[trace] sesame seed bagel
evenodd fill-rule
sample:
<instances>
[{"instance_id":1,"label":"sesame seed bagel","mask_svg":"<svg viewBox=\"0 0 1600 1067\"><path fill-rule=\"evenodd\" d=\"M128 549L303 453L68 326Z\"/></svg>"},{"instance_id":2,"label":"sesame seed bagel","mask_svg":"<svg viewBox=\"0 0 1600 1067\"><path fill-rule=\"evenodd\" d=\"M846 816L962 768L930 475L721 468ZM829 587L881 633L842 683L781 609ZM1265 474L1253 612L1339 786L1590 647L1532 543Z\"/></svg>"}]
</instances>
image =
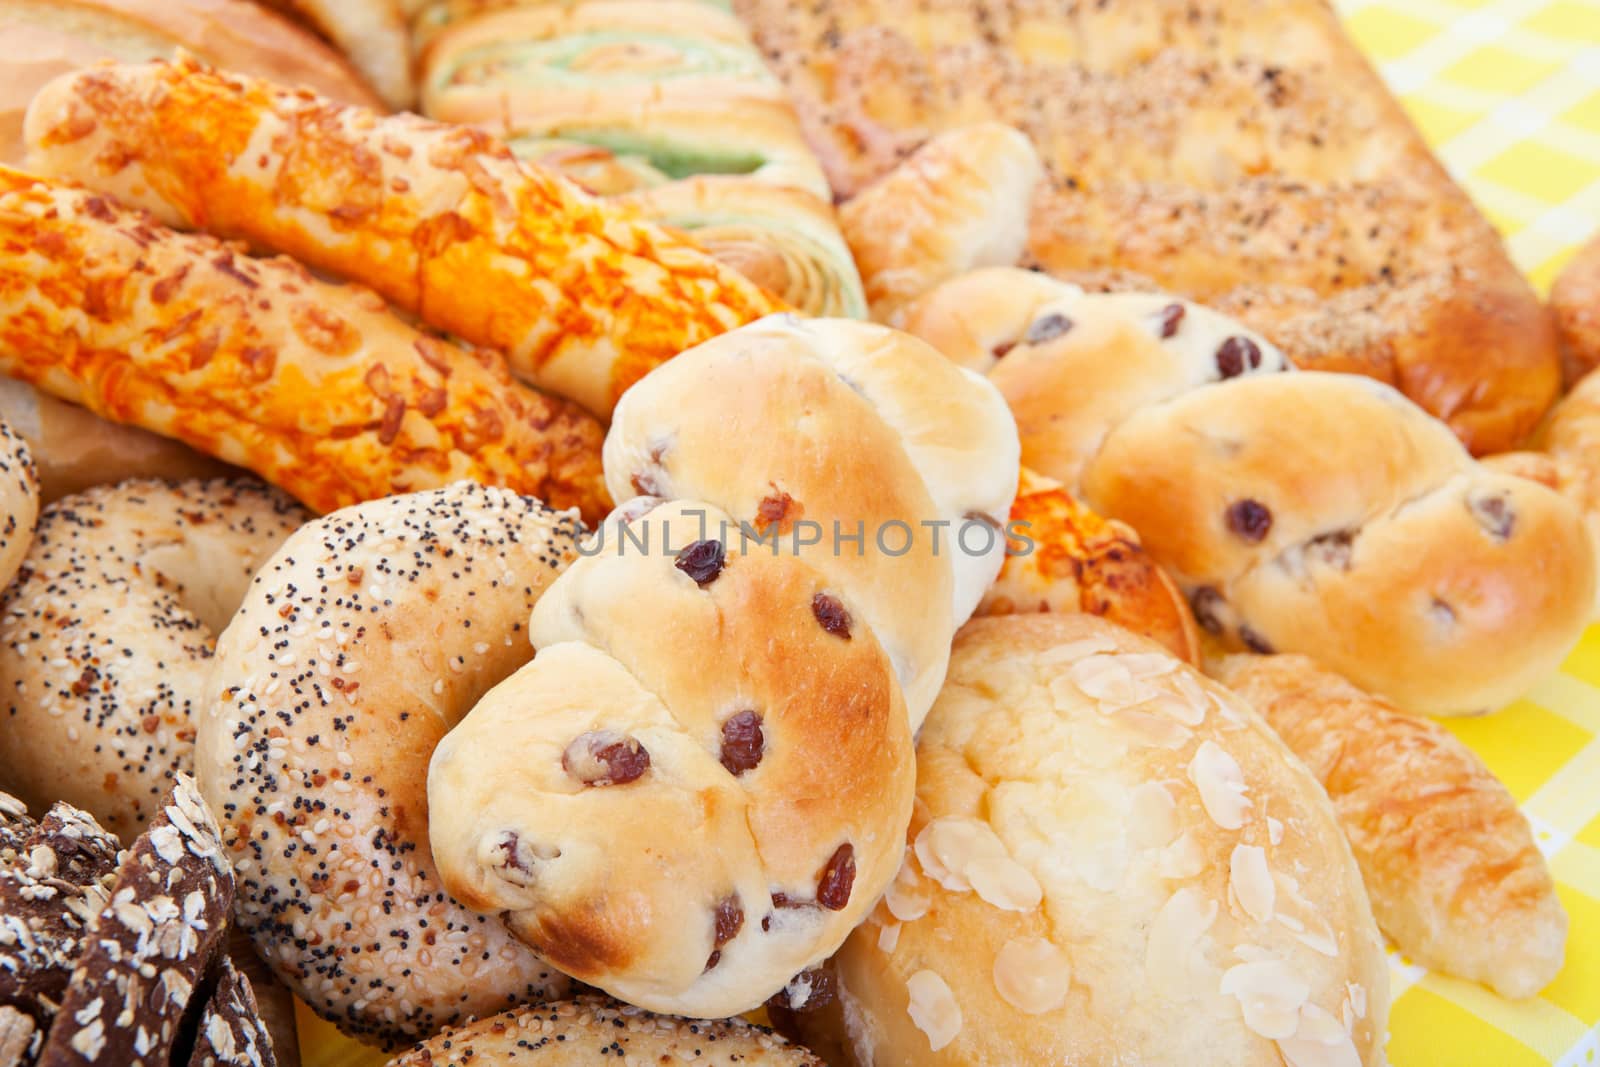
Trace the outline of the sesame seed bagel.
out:
<instances>
[{"instance_id":1,"label":"sesame seed bagel","mask_svg":"<svg viewBox=\"0 0 1600 1067\"><path fill-rule=\"evenodd\" d=\"M575 518L508 491L462 482L444 488L365 503L323 517L299 529L260 571L235 619L219 639L210 690L217 696L200 718L195 764L203 793L218 816L238 874L237 920L277 975L313 1008L351 1034L393 1045L424 1038L457 1021L566 993L567 982L511 936L497 917L472 914L450 898L437 874L428 841L427 766L435 745L484 693L531 657L525 623L536 599L574 556L580 527Z\"/></svg>"},{"instance_id":2,"label":"sesame seed bagel","mask_svg":"<svg viewBox=\"0 0 1600 1067\"><path fill-rule=\"evenodd\" d=\"M40 491L37 469L25 440L4 420L0 418L0 588L8 585L19 569L30 545L37 521L40 504Z\"/></svg>"},{"instance_id":3,"label":"sesame seed bagel","mask_svg":"<svg viewBox=\"0 0 1600 1067\"><path fill-rule=\"evenodd\" d=\"M589 1067L616 1057L619 1062L668 1065L687 1063L708 1067L827 1067L819 1058L764 1029L739 1020L705 1021L655 1015L601 997L583 998L506 1013L440 1035L390 1062L389 1067L500 1067L526 1064L536 1067Z\"/></svg>"},{"instance_id":4,"label":"sesame seed bagel","mask_svg":"<svg viewBox=\"0 0 1600 1067\"><path fill-rule=\"evenodd\" d=\"M0 605L0 779L30 806L41 808L60 799L91 812L107 829L128 841L138 834L171 788L174 773L190 766L196 713L205 695L214 639L236 607L258 565L307 517L286 495L253 481L220 479L174 483L145 480L95 488L54 502L45 509L17 580Z\"/></svg>"}]
</instances>

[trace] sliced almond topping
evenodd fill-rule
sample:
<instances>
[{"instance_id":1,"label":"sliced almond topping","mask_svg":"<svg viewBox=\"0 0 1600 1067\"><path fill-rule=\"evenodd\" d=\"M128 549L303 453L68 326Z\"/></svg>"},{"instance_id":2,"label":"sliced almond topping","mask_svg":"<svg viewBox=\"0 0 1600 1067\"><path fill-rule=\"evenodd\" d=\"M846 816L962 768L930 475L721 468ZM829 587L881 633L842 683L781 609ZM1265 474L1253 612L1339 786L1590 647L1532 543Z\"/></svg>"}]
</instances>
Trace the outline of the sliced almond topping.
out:
<instances>
[{"instance_id":1,"label":"sliced almond topping","mask_svg":"<svg viewBox=\"0 0 1600 1067\"><path fill-rule=\"evenodd\" d=\"M1237 997L1245 1022L1252 1031L1265 1038L1275 1040L1289 1037L1295 1034L1300 1022L1300 1011L1310 994L1310 985L1281 959L1273 958L1236 964L1223 974L1219 989L1222 994Z\"/></svg>"},{"instance_id":2,"label":"sliced almond topping","mask_svg":"<svg viewBox=\"0 0 1600 1067\"><path fill-rule=\"evenodd\" d=\"M1301 893L1297 879L1281 871L1274 871L1273 876L1278 890L1277 921L1290 931L1295 940L1321 954L1335 959L1338 955L1338 944L1336 935L1331 925L1312 902Z\"/></svg>"},{"instance_id":3,"label":"sliced almond topping","mask_svg":"<svg viewBox=\"0 0 1600 1067\"><path fill-rule=\"evenodd\" d=\"M1163 848L1172 842L1177 833L1176 804L1166 786L1159 782L1145 781L1131 791L1129 817L1130 835L1136 846L1143 848Z\"/></svg>"},{"instance_id":4,"label":"sliced almond topping","mask_svg":"<svg viewBox=\"0 0 1600 1067\"><path fill-rule=\"evenodd\" d=\"M1192 833L1186 830L1163 851L1158 863L1158 873L1165 879L1180 880L1195 877L1205 868L1203 855Z\"/></svg>"},{"instance_id":5,"label":"sliced almond topping","mask_svg":"<svg viewBox=\"0 0 1600 1067\"><path fill-rule=\"evenodd\" d=\"M1009 858L1005 845L987 824L974 819L952 817L937 819L929 823L917 837L914 848L925 873L953 892L964 892L972 889L967 870L976 861Z\"/></svg>"},{"instance_id":6,"label":"sliced almond topping","mask_svg":"<svg viewBox=\"0 0 1600 1067\"><path fill-rule=\"evenodd\" d=\"M1198 791L1207 814L1216 825L1225 830L1237 830L1243 825L1244 817L1251 807L1243 774L1236 760L1212 740L1208 739L1201 743L1189 765L1188 774Z\"/></svg>"},{"instance_id":7,"label":"sliced almond topping","mask_svg":"<svg viewBox=\"0 0 1600 1067\"><path fill-rule=\"evenodd\" d=\"M1216 901L1207 898L1193 888L1185 887L1176 891L1156 914L1149 927L1146 957L1146 973L1165 988L1181 990L1192 986L1199 943L1214 922L1219 909Z\"/></svg>"},{"instance_id":8,"label":"sliced almond topping","mask_svg":"<svg viewBox=\"0 0 1600 1067\"><path fill-rule=\"evenodd\" d=\"M1361 1067L1361 1057L1352 1037L1328 1011L1313 1003L1305 1003L1299 1010L1297 1028L1291 1037L1276 1040L1278 1049L1288 1067Z\"/></svg>"},{"instance_id":9,"label":"sliced almond topping","mask_svg":"<svg viewBox=\"0 0 1600 1067\"><path fill-rule=\"evenodd\" d=\"M1120 662L1136 679L1151 680L1165 677L1173 673L1179 665L1179 661L1171 656L1160 653L1127 653L1117 657Z\"/></svg>"},{"instance_id":10,"label":"sliced almond topping","mask_svg":"<svg viewBox=\"0 0 1600 1067\"><path fill-rule=\"evenodd\" d=\"M1230 859L1230 889L1241 910L1251 918L1259 922L1271 921L1274 911L1276 890L1263 848L1258 846L1238 845L1233 849Z\"/></svg>"},{"instance_id":11,"label":"sliced almond topping","mask_svg":"<svg viewBox=\"0 0 1600 1067\"><path fill-rule=\"evenodd\" d=\"M1186 696L1169 692L1162 692L1146 703L1145 708L1167 717L1184 726L1193 727L1201 725L1204 721L1206 704Z\"/></svg>"},{"instance_id":12,"label":"sliced almond topping","mask_svg":"<svg viewBox=\"0 0 1600 1067\"><path fill-rule=\"evenodd\" d=\"M901 928L900 923L889 923L881 926L876 944L880 951L886 954L893 953L898 944Z\"/></svg>"},{"instance_id":13,"label":"sliced almond topping","mask_svg":"<svg viewBox=\"0 0 1600 1067\"><path fill-rule=\"evenodd\" d=\"M1042 899L1042 888L1032 873L1020 864L1008 857L982 859L972 862L964 872L979 897L994 907L1011 911L1029 911L1037 907Z\"/></svg>"},{"instance_id":14,"label":"sliced almond topping","mask_svg":"<svg viewBox=\"0 0 1600 1067\"><path fill-rule=\"evenodd\" d=\"M1010 939L997 954L993 969L993 979L997 990L1002 999L1025 1014L1040 1014L1057 1009L1065 1002L1071 979L1070 963L1065 953L1050 940L1034 937Z\"/></svg>"},{"instance_id":15,"label":"sliced almond topping","mask_svg":"<svg viewBox=\"0 0 1600 1067\"><path fill-rule=\"evenodd\" d=\"M1367 1005L1366 989L1360 983L1347 983L1346 988L1347 997L1355 1015L1359 1019L1364 1019L1366 1015Z\"/></svg>"},{"instance_id":16,"label":"sliced almond topping","mask_svg":"<svg viewBox=\"0 0 1600 1067\"><path fill-rule=\"evenodd\" d=\"M1281 844L1283 836L1284 826L1281 820L1269 816L1266 821L1269 843L1275 846Z\"/></svg>"},{"instance_id":17,"label":"sliced almond topping","mask_svg":"<svg viewBox=\"0 0 1600 1067\"><path fill-rule=\"evenodd\" d=\"M934 971L923 969L911 975L906 982L909 994L908 1013L914 1023L928 1038L930 1050L936 1052L948 1045L960 1031L962 1024L960 1008L946 982Z\"/></svg>"},{"instance_id":18,"label":"sliced almond topping","mask_svg":"<svg viewBox=\"0 0 1600 1067\"><path fill-rule=\"evenodd\" d=\"M1134 709L1121 709L1116 721L1128 732L1136 736L1139 742L1145 746L1175 749L1184 747L1192 736L1192 732L1178 722L1167 716Z\"/></svg>"},{"instance_id":19,"label":"sliced almond topping","mask_svg":"<svg viewBox=\"0 0 1600 1067\"><path fill-rule=\"evenodd\" d=\"M1191 671L1179 671L1175 677L1177 688L1189 706L1197 709L1199 718L1189 725L1199 725L1204 719L1205 714L1210 710L1214 703L1213 697Z\"/></svg>"},{"instance_id":20,"label":"sliced almond topping","mask_svg":"<svg viewBox=\"0 0 1600 1067\"><path fill-rule=\"evenodd\" d=\"M1117 643L1108 637L1097 635L1053 647L1039 657L1039 662L1044 665L1051 665L1059 663L1075 663L1088 657L1101 653L1116 652Z\"/></svg>"},{"instance_id":21,"label":"sliced almond topping","mask_svg":"<svg viewBox=\"0 0 1600 1067\"><path fill-rule=\"evenodd\" d=\"M931 898L931 892L928 887L916 874L909 863L903 865L899 874L885 891L884 902L891 915L900 922L909 922L920 918L927 913Z\"/></svg>"},{"instance_id":22,"label":"sliced almond topping","mask_svg":"<svg viewBox=\"0 0 1600 1067\"><path fill-rule=\"evenodd\" d=\"M1073 664L1068 668L1067 676L1084 695L1097 702L1100 712L1111 713L1147 698L1142 687L1137 684L1132 674L1117 655L1094 655Z\"/></svg>"}]
</instances>

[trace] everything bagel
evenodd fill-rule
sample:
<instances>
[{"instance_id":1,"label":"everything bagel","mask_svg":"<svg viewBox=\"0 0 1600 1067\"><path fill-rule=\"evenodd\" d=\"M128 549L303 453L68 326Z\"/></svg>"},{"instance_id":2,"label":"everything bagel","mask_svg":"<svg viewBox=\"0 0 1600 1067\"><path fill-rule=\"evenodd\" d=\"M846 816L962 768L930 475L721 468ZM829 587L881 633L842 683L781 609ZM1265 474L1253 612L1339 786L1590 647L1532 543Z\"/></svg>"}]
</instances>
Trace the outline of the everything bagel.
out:
<instances>
[{"instance_id":1,"label":"everything bagel","mask_svg":"<svg viewBox=\"0 0 1600 1067\"><path fill-rule=\"evenodd\" d=\"M263 567L233 621L219 639L211 688L220 698L201 716L195 762L203 794L218 817L238 875L237 920L283 982L349 1033L392 1045L425 1037L462 1019L565 994L569 983L509 935L499 919L470 913L444 893L428 845L427 765L440 738L495 684L530 658L525 622L537 598L574 555L581 526L569 515L509 492L462 481L445 488L355 505L307 524Z\"/></svg>"},{"instance_id":2,"label":"everything bagel","mask_svg":"<svg viewBox=\"0 0 1600 1067\"><path fill-rule=\"evenodd\" d=\"M177 483L135 481L93 489L48 505L18 577L0 607L0 775L10 790L37 809L62 799L92 813L107 829L129 841L141 830L171 788L174 773L189 767L197 709L206 694L213 639L226 623L259 565L307 516L286 496L255 481L220 479Z\"/></svg>"}]
</instances>

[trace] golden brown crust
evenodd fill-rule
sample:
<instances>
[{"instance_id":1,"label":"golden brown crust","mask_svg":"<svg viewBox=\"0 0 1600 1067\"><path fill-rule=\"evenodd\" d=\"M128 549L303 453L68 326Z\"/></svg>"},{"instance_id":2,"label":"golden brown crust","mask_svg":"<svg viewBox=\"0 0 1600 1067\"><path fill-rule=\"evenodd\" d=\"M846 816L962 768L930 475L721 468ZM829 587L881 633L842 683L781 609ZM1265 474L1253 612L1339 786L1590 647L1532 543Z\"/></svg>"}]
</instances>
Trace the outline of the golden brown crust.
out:
<instances>
[{"instance_id":1,"label":"golden brown crust","mask_svg":"<svg viewBox=\"0 0 1600 1067\"><path fill-rule=\"evenodd\" d=\"M38 470L40 499L43 504L104 484L112 484L138 478L178 480L224 477L243 473L172 439L132 426L111 422L15 378L0 378L0 415L27 441Z\"/></svg>"},{"instance_id":2,"label":"golden brown crust","mask_svg":"<svg viewBox=\"0 0 1600 1067\"><path fill-rule=\"evenodd\" d=\"M519 1067L530 1060L537 1067L592 1067L614 1056L629 1063L694 1064L703 1067L826 1067L821 1060L768 1031L736 1019L718 1021L692 1020L655 1015L598 997L582 997L575 1000L509 1012L440 1035L390 1062L389 1067Z\"/></svg>"},{"instance_id":3,"label":"golden brown crust","mask_svg":"<svg viewBox=\"0 0 1600 1067\"><path fill-rule=\"evenodd\" d=\"M343 103L377 107L378 100L337 52L288 21L247 0L7 0L0 8L0 164L20 164L24 154L23 116L35 92L55 76L105 60L136 61L170 57L175 48L183 48L209 63L290 86L306 86Z\"/></svg>"},{"instance_id":4,"label":"golden brown crust","mask_svg":"<svg viewBox=\"0 0 1600 1067\"><path fill-rule=\"evenodd\" d=\"M30 164L51 173L65 174L155 212L162 220L288 253L309 266L362 282L439 330L508 353L513 371L604 416L631 383L687 347L782 308L780 302L688 243L620 208L596 202L551 172L515 160L507 148L478 131L401 116L384 117L184 62L117 67L63 78L42 90L29 111Z\"/></svg>"},{"instance_id":5,"label":"golden brown crust","mask_svg":"<svg viewBox=\"0 0 1600 1067\"><path fill-rule=\"evenodd\" d=\"M938 692L955 627L969 615L1002 563L1000 528L1016 489L1016 431L997 392L913 338L872 324L779 316L728 333L661 366L619 402L604 454L614 494L635 493L534 607L528 631L538 657L483 699L435 752L429 778L430 841L445 885L455 897L497 917L572 976L650 1010L716 1018L752 1009L833 953L895 874L914 783L911 736Z\"/></svg>"},{"instance_id":6,"label":"golden brown crust","mask_svg":"<svg viewBox=\"0 0 1600 1067\"><path fill-rule=\"evenodd\" d=\"M1542 487L1483 469L1442 425L1393 389L1359 376L1289 371L1284 355L1267 340L1208 308L1149 293L1086 294L1059 281L1016 270L992 269L959 277L926 294L907 314L906 323L964 366L986 370L1017 416L1024 464L1076 490L1092 509L1133 526L1147 550L1193 599L1198 622L1236 649L1303 651L1415 712L1449 713L1488 710L1521 694L1558 663L1582 630L1595 590L1595 553L1574 509Z\"/></svg>"},{"instance_id":7,"label":"golden brown crust","mask_svg":"<svg viewBox=\"0 0 1600 1067\"><path fill-rule=\"evenodd\" d=\"M1188 663L1198 663L1200 643L1189 605L1169 576L1145 551L1131 526L1101 517L1079 502L1060 484L1024 469L1017 498L1011 509L1009 529L1015 532L1014 549L976 612L981 616L1042 612L1082 612L1097 615L1154 640Z\"/></svg>"},{"instance_id":8,"label":"golden brown crust","mask_svg":"<svg viewBox=\"0 0 1600 1067\"><path fill-rule=\"evenodd\" d=\"M113 420L142 426L254 471L319 511L468 477L538 496L557 507L577 506L593 520L608 508L599 462L601 427L578 408L513 383L502 360L487 353L469 353L403 325L371 291L318 282L290 259L254 260L209 237L178 235L102 196L0 169L0 364L7 372Z\"/></svg>"},{"instance_id":9,"label":"golden brown crust","mask_svg":"<svg viewBox=\"0 0 1600 1067\"><path fill-rule=\"evenodd\" d=\"M1567 386L1574 386L1600 363L1600 235L1595 235L1577 254L1556 279L1550 291L1550 304L1563 347L1563 362Z\"/></svg>"},{"instance_id":10,"label":"golden brown crust","mask_svg":"<svg viewBox=\"0 0 1600 1067\"><path fill-rule=\"evenodd\" d=\"M948 132L928 142L899 166L840 207L839 223L860 267L874 319L897 326L901 308L945 280L978 268L1015 265L1021 259L1027 241L1028 205L1043 174L1038 155L1024 135L1000 123L988 122Z\"/></svg>"},{"instance_id":11,"label":"golden brown crust","mask_svg":"<svg viewBox=\"0 0 1600 1067\"><path fill-rule=\"evenodd\" d=\"M948 682L918 741L917 795L904 868L884 899L836 957L839 1010L800 1017L803 1027L831 1032L856 1067L1158 1063L1200 1067L1380 1063L1388 1001L1387 965L1356 866L1324 792L1258 716L1232 695L1139 637L1087 615L1036 615L974 620L956 638Z\"/></svg>"},{"instance_id":12,"label":"golden brown crust","mask_svg":"<svg viewBox=\"0 0 1600 1067\"><path fill-rule=\"evenodd\" d=\"M1217 665L1216 676L1252 704L1327 790L1360 867L1380 927L1417 963L1461 978L1483 982L1508 998L1532 997L1553 979L1563 962L1567 922L1546 864L1513 797L1474 753L1435 722L1405 714L1302 656L1230 656Z\"/></svg>"},{"instance_id":13,"label":"golden brown crust","mask_svg":"<svg viewBox=\"0 0 1600 1067\"><path fill-rule=\"evenodd\" d=\"M1083 485L1086 503L1138 529L1148 549L1192 596L1200 620L1240 649L1306 652L1375 692L1419 713L1454 714L1492 710L1520 695L1558 665L1588 622L1595 596L1595 557L1580 515L1564 498L1533 482L1487 470L1473 461L1444 427L1389 388L1350 376L1306 372L1245 377L1200 388L1131 414L1114 428L1086 468Z\"/></svg>"},{"instance_id":14,"label":"golden brown crust","mask_svg":"<svg viewBox=\"0 0 1600 1067\"><path fill-rule=\"evenodd\" d=\"M291 13L314 27L345 54L389 107L399 111L415 104L416 89L405 7L411 0L310 0L266 0L270 5Z\"/></svg>"},{"instance_id":15,"label":"golden brown crust","mask_svg":"<svg viewBox=\"0 0 1600 1067\"><path fill-rule=\"evenodd\" d=\"M737 0L765 53L789 85L803 122L838 191L853 195L933 134L988 118L1014 123L1034 140L1049 174L1033 205L1031 255L1051 272L1120 267L1147 274L1163 288L1231 311L1278 343L1302 367L1360 371L1396 385L1451 426L1476 454L1515 447L1556 397L1560 372L1553 326L1488 225L1441 166L1321 0L1072 0L1048 7L1016 0L882 0L797 4L781 0Z\"/></svg>"}]
</instances>

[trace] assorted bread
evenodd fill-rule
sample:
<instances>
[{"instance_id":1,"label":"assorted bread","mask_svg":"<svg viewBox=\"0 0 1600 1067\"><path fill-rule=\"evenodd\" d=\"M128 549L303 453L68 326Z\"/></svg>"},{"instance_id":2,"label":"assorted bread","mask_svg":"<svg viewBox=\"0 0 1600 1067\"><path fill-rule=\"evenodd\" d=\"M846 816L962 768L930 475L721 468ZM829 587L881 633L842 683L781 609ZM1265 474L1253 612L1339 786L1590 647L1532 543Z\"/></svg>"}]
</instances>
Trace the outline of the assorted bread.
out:
<instances>
[{"instance_id":1,"label":"assorted bread","mask_svg":"<svg viewBox=\"0 0 1600 1067\"><path fill-rule=\"evenodd\" d=\"M1287 359L1265 339L1202 307L1157 294L1090 294L1029 272L997 269L956 278L926 295L906 313L904 323L966 367L986 367L1017 417L1025 464L1081 493L1088 506L1130 525L1190 598L1198 624L1232 648L1303 653L1415 713L1485 712L1514 699L1560 663L1590 618L1596 587L1596 558L1579 511L1554 491L1476 463L1451 433L1394 389L1361 377L1317 372L1287 373Z\"/></svg>"},{"instance_id":2,"label":"assorted bread","mask_svg":"<svg viewBox=\"0 0 1600 1067\"><path fill-rule=\"evenodd\" d=\"M600 424L577 408L511 381L501 356L460 348L400 321L372 291L322 282L293 260L252 258L210 236L174 233L142 213L80 188L0 168L0 370L120 422L139 425L256 472L318 511L469 477L539 495L561 507L576 506L593 521L607 511L598 462Z\"/></svg>"},{"instance_id":3,"label":"assorted bread","mask_svg":"<svg viewBox=\"0 0 1600 1067\"><path fill-rule=\"evenodd\" d=\"M114 67L60 78L37 94L28 114L29 166L44 174L68 176L129 204L147 208L164 224L211 233L293 256L306 266L367 285L426 324L474 344L504 351L515 374L606 416L622 392L655 365L708 338L783 308L780 302L685 239L586 195L551 171L517 160L505 145L472 128L428 122L409 115L384 115L183 61Z\"/></svg>"},{"instance_id":4,"label":"assorted bread","mask_svg":"<svg viewBox=\"0 0 1600 1067\"><path fill-rule=\"evenodd\" d=\"M928 3L924 0L735 0L734 5L784 84L836 193L853 197L933 136L988 119L1020 128L1035 143L1047 173L1032 203L1027 263L1055 273L1118 267L1146 275L1161 288L1237 316L1306 369L1355 371L1391 384L1452 428L1475 455L1517 447L1557 396L1561 374L1555 330L1491 227L1449 176L1323 0L1178 0L1037 4L992 0Z\"/></svg>"},{"instance_id":5,"label":"assorted bread","mask_svg":"<svg viewBox=\"0 0 1600 1067\"><path fill-rule=\"evenodd\" d=\"M34 94L54 77L104 61L137 62L170 57L180 48L209 63L290 85L309 87L341 102L375 107L377 99L338 52L304 31L249 0L3 0L0 11L0 164L20 165L25 151L24 113Z\"/></svg>"},{"instance_id":6,"label":"assorted bread","mask_svg":"<svg viewBox=\"0 0 1600 1067\"><path fill-rule=\"evenodd\" d=\"M1582 255L1542 308L1322 5L903 3L636 0L273 0L351 58L244 0L0 0L1 61L23 72L0 115L0 690L0 827L0 1064L294 1065L288 994L405 1067L595 1061L866 1065L1099 1062L1381 1064L1389 997L1380 928L1418 963L1522 999L1562 967L1568 923L1526 817L1479 758L1423 715L1491 711L1552 671L1600 604L1600 518L1587 321L1595 290ZM1573 391L1528 439L1558 389L1557 327ZM764 1005L787 1040L734 1017Z\"/></svg>"},{"instance_id":7,"label":"assorted bread","mask_svg":"<svg viewBox=\"0 0 1600 1067\"><path fill-rule=\"evenodd\" d=\"M429 834L444 884L459 901L498 917L563 971L640 1007L715 1018L751 1010L831 955L895 875L913 785L911 738L939 690L954 629L969 616L1002 562L1001 524L1014 490L1017 439L997 392L909 336L861 323L775 318L732 332L665 363L623 396L606 442L606 473L614 494L641 493L600 529L601 542L566 570L534 606L528 633L537 658L483 698L435 751L429 777ZM951 532L967 521L989 533L994 550L959 554L921 532L942 521ZM847 548L838 533L812 551L792 549L794 540L841 529L863 537ZM906 545L879 536L894 522L918 532Z\"/></svg>"},{"instance_id":8,"label":"assorted bread","mask_svg":"<svg viewBox=\"0 0 1600 1067\"><path fill-rule=\"evenodd\" d=\"M799 310L818 316L862 316L866 307L855 263L837 230L829 188L776 78L767 71L745 28L724 6L697 0L577 0L563 4L436 3L417 16L415 34L422 91L419 109L431 118L480 128L505 141L519 156L559 170L599 195L619 195L644 217L687 233L697 244Z\"/></svg>"},{"instance_id":9,"label":"assorted bread","mask_svg":"<svg viewBox=\"0 0 1600 1067\"><path fill-rule=\"evenodd\" d=\"M949 677L918 741L917 799L898 879L834 961L837 1004L797 1016L803 1032L840 1065L1039 1064L1127 1061L1204 1065L1380 1063L1388 995L1388 969L1360 877L1325 793L1248 705L1147 641L1085 615L1030 615L974 620L956 638Z\"/></svg>"}]
</instances>

